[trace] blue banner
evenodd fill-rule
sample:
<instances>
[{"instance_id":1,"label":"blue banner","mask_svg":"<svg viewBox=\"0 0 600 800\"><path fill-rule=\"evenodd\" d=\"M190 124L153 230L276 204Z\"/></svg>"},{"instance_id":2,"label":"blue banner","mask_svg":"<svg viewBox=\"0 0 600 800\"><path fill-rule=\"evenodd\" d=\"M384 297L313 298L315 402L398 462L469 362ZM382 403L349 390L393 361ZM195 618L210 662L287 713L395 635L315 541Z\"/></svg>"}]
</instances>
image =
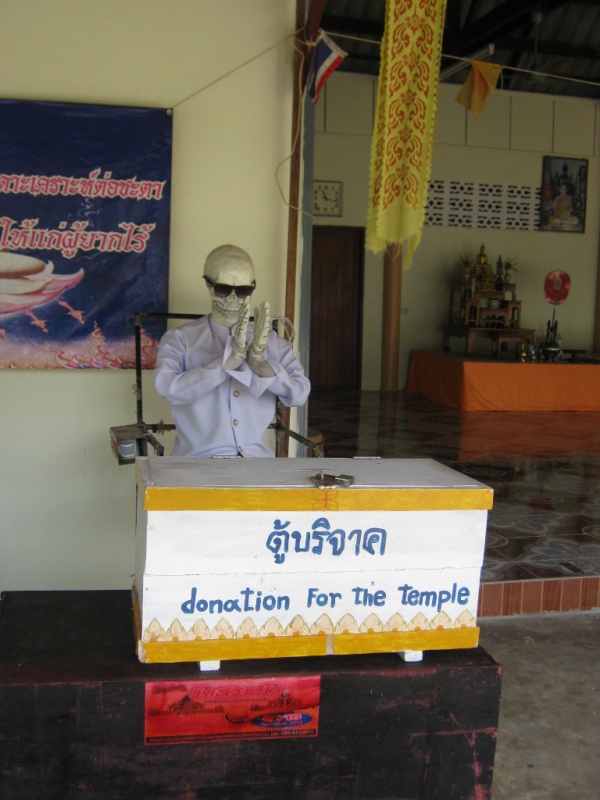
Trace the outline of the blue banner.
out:
<instances>
[{"instance_id":1,"label":"blue banner","mask_svg":"<svg viewBox=\"0 0 600 800\"><path fill-rule=\"evenodd\" d=\"M172 116L170 110L0 100L0 367L31 368L132 368L134 364L134 311L167 311L172 137ZM164 323L145 321L142 333L143 367L152 368Z\"/></svg>"}]
</instances>

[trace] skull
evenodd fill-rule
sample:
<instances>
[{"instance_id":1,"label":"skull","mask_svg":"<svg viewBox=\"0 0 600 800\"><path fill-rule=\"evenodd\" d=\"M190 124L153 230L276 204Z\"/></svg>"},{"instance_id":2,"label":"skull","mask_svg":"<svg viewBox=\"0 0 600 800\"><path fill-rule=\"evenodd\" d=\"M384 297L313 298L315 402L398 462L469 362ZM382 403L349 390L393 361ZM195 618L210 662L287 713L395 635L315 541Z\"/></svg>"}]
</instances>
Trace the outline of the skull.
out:
<instances>
[{"instance_id":1,"label":"skull","mask_svg":"<svg viewBox=\"0 0 600 800\"><path fill-rule=\"evenodd\" d=\"M210 252L205 262L204 275L212 301L212 316L215 321L230 328L237 322L240 310L244 302L245 296L238 297L233 287L245 287L246 291L245 297L249 297L255 285L255 273L251 258L247 252L240 248L232 245L223 245ZM223 294L222 286L232 287L230 294Z\"/></svg>"}]
</instances>

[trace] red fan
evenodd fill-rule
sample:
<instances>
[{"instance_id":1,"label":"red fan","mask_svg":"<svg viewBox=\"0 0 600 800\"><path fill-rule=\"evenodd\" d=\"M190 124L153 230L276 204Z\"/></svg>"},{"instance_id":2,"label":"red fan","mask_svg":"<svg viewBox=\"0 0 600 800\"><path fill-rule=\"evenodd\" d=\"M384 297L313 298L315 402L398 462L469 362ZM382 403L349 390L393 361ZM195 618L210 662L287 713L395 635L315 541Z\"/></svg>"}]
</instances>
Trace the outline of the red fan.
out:
<instances>
[{"instance_id":1,"label":"red fan","mask_svg":"<svg viewBox=\"0 0 600 800\"><path fill-rule=\"evenodd\" d=\"M567 298L570 292L571 282L570 276L565 271L555 270L548 273L545 279L544 286L544 292L546 300L554 306L562 304Z\"/></svg>"}]
</instances>

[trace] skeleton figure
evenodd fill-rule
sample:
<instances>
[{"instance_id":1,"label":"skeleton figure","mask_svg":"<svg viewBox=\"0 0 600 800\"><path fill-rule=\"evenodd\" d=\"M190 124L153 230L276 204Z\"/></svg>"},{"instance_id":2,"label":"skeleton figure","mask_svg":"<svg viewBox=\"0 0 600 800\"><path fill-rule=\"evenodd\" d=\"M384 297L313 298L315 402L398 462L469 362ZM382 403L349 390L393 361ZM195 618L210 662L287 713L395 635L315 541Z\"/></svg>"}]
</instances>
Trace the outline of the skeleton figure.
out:
<instances>
[{"instance_id":1,"label":"skeleton figure","mask_svg":"<svg viewBox=\"0 0 600 800\"><path fill-rule=\"evenodd\" d=\"M154 383L158 393L169 400L177 429L173 455L190 456L228 455L273 456L262 438L274 415L276 396L287 406L303 405L308 395L310 384L289 343L276 335L272 328L270 305L266 301L254 309L254 323L250 323L250 298L256 286L254 267L247 252L232 245L224 245L209 253L203 274L213 302L211 314L166 333L159 345Z\"/></svg>"}]
</instances>

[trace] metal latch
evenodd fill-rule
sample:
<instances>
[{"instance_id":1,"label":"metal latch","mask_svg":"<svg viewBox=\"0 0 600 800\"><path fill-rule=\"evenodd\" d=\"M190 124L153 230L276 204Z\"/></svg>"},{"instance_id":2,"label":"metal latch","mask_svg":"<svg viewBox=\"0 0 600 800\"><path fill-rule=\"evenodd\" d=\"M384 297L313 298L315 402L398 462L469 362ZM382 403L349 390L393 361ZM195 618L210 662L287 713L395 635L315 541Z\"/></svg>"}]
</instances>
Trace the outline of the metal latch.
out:
<instances>
[{"instance_id":1,"label":"metal latch","mask_svg":"<svg viewBox=\"0 0 600 800\"><path fill-rule=\"evenodd\" d=\"M311 481L319 488L336 487L341 488L348 487L354 484L354 476L343 474L337 475L327 474L322 470L315 475L311 477Z\"/></svg>"}]
</instances>

